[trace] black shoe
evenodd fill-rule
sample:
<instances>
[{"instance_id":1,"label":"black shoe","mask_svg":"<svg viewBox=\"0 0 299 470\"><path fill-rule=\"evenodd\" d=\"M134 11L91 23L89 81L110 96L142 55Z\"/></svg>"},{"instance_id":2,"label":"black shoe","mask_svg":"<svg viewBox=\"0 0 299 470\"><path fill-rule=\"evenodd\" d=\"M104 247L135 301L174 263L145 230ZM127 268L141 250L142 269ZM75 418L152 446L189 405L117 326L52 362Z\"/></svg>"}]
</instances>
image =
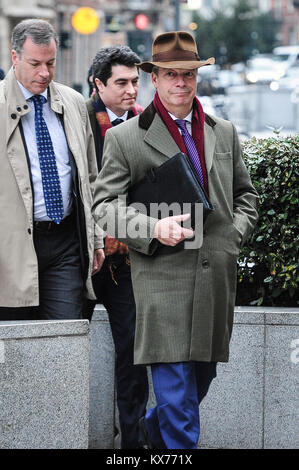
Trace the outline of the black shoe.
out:
<instances>
[{"instance_id":1,"label":"black shoe","mask_svg":"<svg viewBox=\"0 0 299 470\"><path fill-rule=\"evenodd\" d=\"M144 415L139 420L139 430L144 444L143 448L146 449L154 449L156 448L152 442L149 436L149 434L146 428Z\"/></svg>"}]
</instances>

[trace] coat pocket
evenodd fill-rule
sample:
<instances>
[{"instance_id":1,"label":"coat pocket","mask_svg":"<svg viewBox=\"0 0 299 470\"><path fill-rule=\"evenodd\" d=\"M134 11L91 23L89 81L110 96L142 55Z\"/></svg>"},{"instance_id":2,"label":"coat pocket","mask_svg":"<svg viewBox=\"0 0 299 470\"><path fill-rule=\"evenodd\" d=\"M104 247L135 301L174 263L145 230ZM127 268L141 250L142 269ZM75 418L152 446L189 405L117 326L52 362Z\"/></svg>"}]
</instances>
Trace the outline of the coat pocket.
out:
<instances>
[{"instance_id":1,"label":"coat pocket","mask_svg":"<svg viewBox=\"0 0 299 470\"><path fill-rule=\"evenodd\" d=\"M221 160L231 160L232 158L232 152L228 151L229 152L216 152L215 155L216 159Z\"/></svg>"}]
</instances>

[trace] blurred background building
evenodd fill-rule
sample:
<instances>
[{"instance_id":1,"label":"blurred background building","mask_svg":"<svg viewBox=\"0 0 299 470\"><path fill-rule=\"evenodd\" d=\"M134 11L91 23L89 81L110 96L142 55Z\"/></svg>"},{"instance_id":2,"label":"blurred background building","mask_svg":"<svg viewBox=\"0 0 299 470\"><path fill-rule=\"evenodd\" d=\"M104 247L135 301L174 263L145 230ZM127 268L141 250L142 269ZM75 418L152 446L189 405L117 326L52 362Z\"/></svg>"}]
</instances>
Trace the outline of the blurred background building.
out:
<instances>
[{"instance_id":1,"label":"blurred background building","mask_svg":"<svg viewBox=\"0 0 299 470\"><path fill-rule=\"evenodd\" d=\"M56 79L81 91L85 90L87 71L96 52L101 47L117 44L127 44L131 47L144 59L149 58L151 54L152 39L158 32L175 29L175 0L43 0L0 0L0 66L7 72L11 65L10 54L10 38L13 27L22 19L34 17L49 20L56 28L60 36L60 49L58 55ZM73 14L81 7L89 7L95 11L98 17L98 27L91 33L83 33L76 30L72 23Z\"/></svg>"},{"instance_id":2,"label":"blurred background building","mask_svg":"<svg viewBox=\"0 0 299 470\"><path fill-rule=\"evenodd\" d=\"M85 90L86 74L92 59L100 47L116 44L127 44L139 54L142 59L148 59L151 55L152 37L161 32L179 28L196 32L200 30L200 24L194 23L194 15L198 14L207 19L212 18L214 11L221 10L228 16L233 13L233 7L241 0L86 0L0 0L0 65L6 72L10 66L10 40L11 32L16 23L25 18L36 17L43 18L51 21L59 32L61 44L58 58L57 79L80 90ZM299 44L299 0L246 0L251 7L262 13L272 13L279 26L276 45ZM77 31L72 24L72 16L81 7L90 7L95 11L99 19L98 27L91 34L83 34Z\"/></svg>"},{"instance_id":3,"label":"blurred background building","mask_svg":"<svg viewBox=\"0 0 299 470\"><path fill-rule=\"evenodd\" d=\"M6 73L11 66L10 39L13 27L22 19L34 17L46 19L54 25L60 36L60 46L57 59L56 79L76 89L87 98L88 94L87 74L93 58L100 47L119 44L128 45L144 60L151 58L152 39L160 32L181 29L191 32L197 41L200 57L204 59L214 55L217 65L198 69L198 94L211 112L236 121L239 112L241 126L247 134L264 127L265 122L276 127L278 122L289 128L299 128L299 19L299 0L0 0L0 67ZM145 107L152 97L153 92L149 75L141 72L140 79L139 103ZM248 95L256 97L257 106L261 101L261 93L265 93L269 109L263 118L263 109L259 106L250 111L247 102ZM275 122L271 117L277 115L274 108L275 101L279 96L285 110L285 120L281 116ZM252 118L259 112L259 123L254 126Z\"/></svg>"}]
</instances>

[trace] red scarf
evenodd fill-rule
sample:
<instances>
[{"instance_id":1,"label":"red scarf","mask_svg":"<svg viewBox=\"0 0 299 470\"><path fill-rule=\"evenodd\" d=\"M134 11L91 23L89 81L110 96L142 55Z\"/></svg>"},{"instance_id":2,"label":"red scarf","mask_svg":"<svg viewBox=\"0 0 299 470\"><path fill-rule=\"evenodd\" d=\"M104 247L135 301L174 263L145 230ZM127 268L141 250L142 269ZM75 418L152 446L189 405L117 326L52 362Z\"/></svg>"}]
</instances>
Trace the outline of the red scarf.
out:
<instances>
[{"instance_id":1,"label":"red scarf","mask_svg":"<svg viewBox=\"0 0 299 470\"><path fill-rule=\"evenodd\" d=\"M204 148L204 130L205 114L201 104L197 98L194 98L193 104L192 123L192 136L196 146L199 155L203 174L204 186L205 189L208 193L208 183L207 172L205 163ZM154 97L153 104L157 112L166 125L170 133L181 151L187 155L188 155L186 147L183 139L178 127L172 118L170 117L168 112L162 103L159 96L157 91Z\"/></svg>"}]
</instances>

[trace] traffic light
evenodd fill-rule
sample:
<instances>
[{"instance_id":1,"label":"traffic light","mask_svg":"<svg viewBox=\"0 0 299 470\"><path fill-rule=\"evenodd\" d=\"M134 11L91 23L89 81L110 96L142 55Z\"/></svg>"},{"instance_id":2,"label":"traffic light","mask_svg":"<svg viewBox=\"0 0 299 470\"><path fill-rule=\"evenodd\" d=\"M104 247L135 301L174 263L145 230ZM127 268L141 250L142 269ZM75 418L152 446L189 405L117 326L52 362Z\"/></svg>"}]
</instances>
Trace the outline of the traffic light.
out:
<instances>
[{"instance_id":1,"label":"traffic light","mask_svg":"<svg viewBox=\"0 0 299 470\"><path fill-rule=\"evenodd\" d=\"M147 60L151 58L152 46L152 31L132 30L134 31L128 31L127 34L128 41L128 46L135 52L139 55L142 61Z\"/></svg>"},{"instance_id":2,"label":"traffic light","mask_svg":"<svg viewBox=\"0 0 299 470\"><path fill-rule=\"evenodd\" d=\"M138 30L145 30L149 24L150 22L149 17L146 15L142 13L138 14L137 14L134 21L136 26Z\"/></svg>"},{"instance_id":3,"label":"traffic light","mask_svg":"<svg viewBox=\"0 0 299 470\"><path fill-rule=\"evenodd\" d=\"M70 32L66 31L61 31L60 34L59 43L60 41L60 48L63 49L70 49L72 46L72 41Z\"/></svg>"}]
</instances>

